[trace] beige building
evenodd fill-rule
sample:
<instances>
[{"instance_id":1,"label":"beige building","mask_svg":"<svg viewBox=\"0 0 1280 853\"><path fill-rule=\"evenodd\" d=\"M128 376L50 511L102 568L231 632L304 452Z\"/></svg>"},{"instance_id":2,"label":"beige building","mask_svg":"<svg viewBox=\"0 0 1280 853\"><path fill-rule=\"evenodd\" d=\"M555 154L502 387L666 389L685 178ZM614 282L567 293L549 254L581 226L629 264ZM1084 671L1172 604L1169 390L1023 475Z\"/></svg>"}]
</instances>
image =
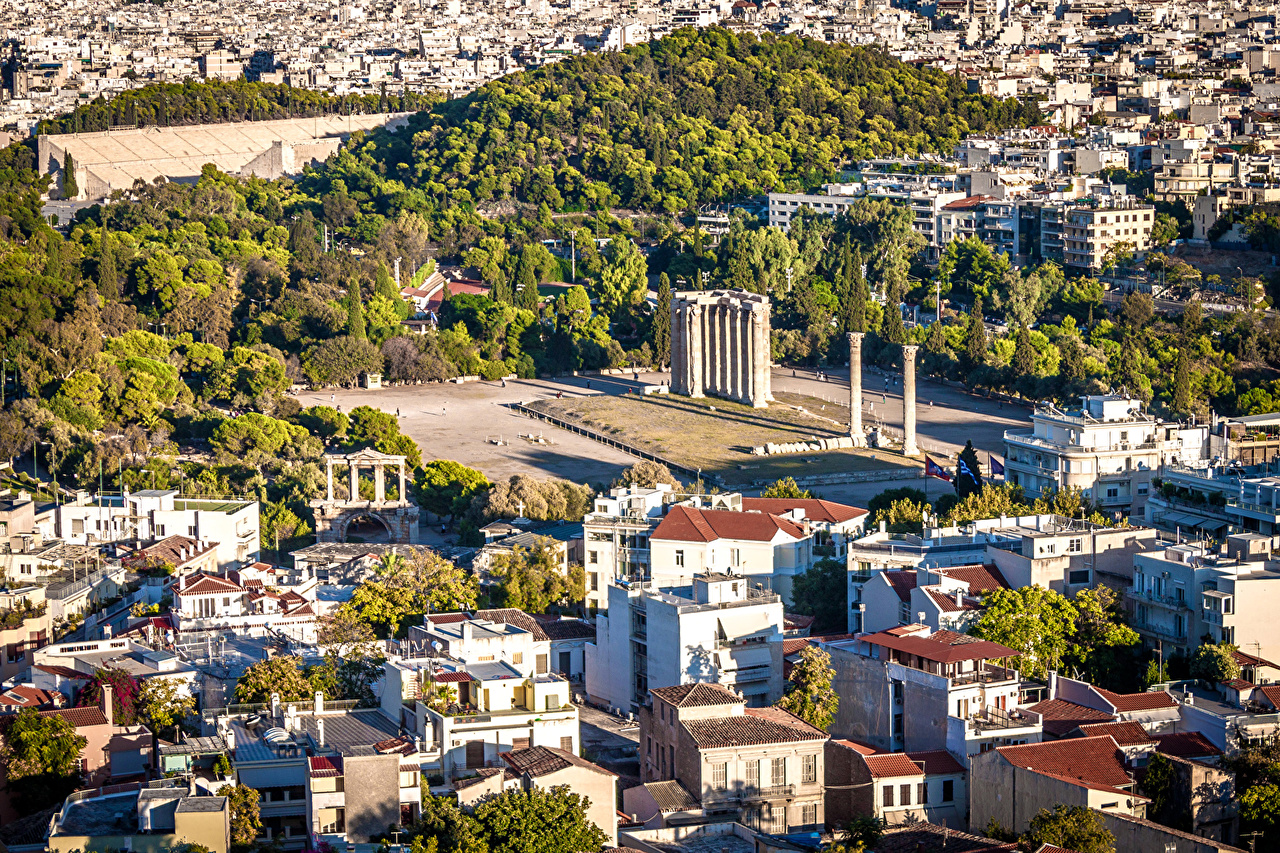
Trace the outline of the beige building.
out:
<instances>
[{"instance_id":1,"label":"beige building","mask_svg":"<svg viewBox=\"0 0 1280 853\"><path fill-rule=\"evenodd\" d=\"M1105 265L1111 252L1124 243L1135 256L1145 253L1150 246L1150 237L1155 218L1154 206L1128 201L1119 201L1096 207L1078 206L1066 212L1064 228L1064 260L1067 266L1097 270Z\"/></svg>"},{"instance_id":2,"label":"beige building","mask_svg":"<svg viewBox=\"0 0 1280 853\"><path fill-rule=\"evenodd\" d=\"M19 588L10 588L0 593L0 679L6 682L26 672L34 661L34 652L48 644L52 628L44 588L38 585Z\"/></svg>"},{"instance_id":3,"label":"beige building","mask_svg":"<svg viewBox=\"0 0 1280 853\"><path fill-rule=\"evenodd\" d=\"M954 756L944 750L923 752L889 753L848 740L831 740L826 744L827 824L834 829L842 828L856 817L873 817L889 826L925 821L934 824L963 829L968 825L967 771Z\"/></svg>"},{"instance_id":4,"label":"beige building","mask_svg":"<svg viewBox=\"0 0 1280 853\"><path fill-rule=\"evenodd\" d=\"M606 834L610 848L617 845L617 775L568 751L552 747L535 746L503 753L499 756L506 768L487 768L475 776L454 782L460 804L465 807L476 804L488 797L509 790L551 789L562 787L587 799L586 817Z\"/></svg>"},{"instance_id":5,"label":"beige building","mask_svg":"<svg viewBox=\"0 0 1280 853\"><path fill-rule=\"evenodd\" d=\"M676 780L697 802L696 809L706 814L736 815L738 821L754 829L773 834L820 830L824 824L824 747L828 734L777 708L748 708L738 695L720 685L694 684L650 690L651 702L640 711L640 777L646 782ZM631 813L628 797L624 791L624 810Z\"/></svg>"}]
</instances>

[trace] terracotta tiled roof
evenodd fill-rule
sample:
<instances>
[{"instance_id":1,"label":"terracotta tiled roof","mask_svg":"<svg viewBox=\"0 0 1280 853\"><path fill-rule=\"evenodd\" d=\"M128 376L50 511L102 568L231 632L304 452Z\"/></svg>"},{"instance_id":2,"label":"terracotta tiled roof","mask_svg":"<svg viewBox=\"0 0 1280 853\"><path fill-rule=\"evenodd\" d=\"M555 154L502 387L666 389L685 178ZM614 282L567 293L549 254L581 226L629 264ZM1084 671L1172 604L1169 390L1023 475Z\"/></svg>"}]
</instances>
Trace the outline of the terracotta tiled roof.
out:
<instances>
[{"instance_id":1,"label":"terracotta tiled roof","mask_svg":"<svg viewBox=\"0 0 1280 853\"><path fill-rule=\"evenodd\" d=\"M77 680L90 680L92 676L61 665L56 665L36 664L34 668L47 673L65 678Z\"/></svg>"},{"instance_id":2,"label":"terracotta tiled roof","mask_svg":"<svg viewBox=\"0 0 1280 853\"><path fill-rule=\"evenodd\" d=\"M943 612L949 613L975 610L979 608L981 602L970 596L962 596L962 604L957 604L955 594L933 589L925 590L930 598L939 608Z\"/></svg>"},{"instance_id":3,"label":"terracotta tiled roof","mask_svg":"<svg viewBox=\"0 0 1280 853\"><path fill-rule=\"evenodd\" d=\"M1118 712L1127 712L1176 707L1180 704L1168 691L1158 691L1138 693L1120 694L1098 688L1095 688L1100 695L1116 707Z\"/></svg>"},{"instance_id":4,"label":"terracotta tiled roof","mask_svg":"<svg viewBox=\"0 0 1280 853\"><path fill-rule=\"evenodd\" d=\"M743 497L742 502L743 511L753 511L779 515L795 509L802 509L806 518L812 521L830 523L842 523L866 516L868 510L820 499L779 499Z\"/></svg>"},{"instance_id":5,"label":"terracotta tiled roof","mask_svg":"<svg viewBox=\"0 0 1280 853\"><path fill-rule=\"evenodd\" d=\"M313 756L308 758L310 777L315 778L340 776L343 772L342 756Z\"/></svg>"},{"instance_id":6,"label":"terracotta tiled roof","mask_svg":"<svg viewBox=\"0 0 1280 853\"><path fill-rule=\"evenodd\" d=\"M810 638L787 638L783 640L783 653L784 657L797 653L810 644Z\"/></svg>"},{"instance_id":7,"label":"terracotta tiled roof","mask_svg":"<svg viewBox=\"0 0 1280 853\"><path fill-rule=\"evenodd\" d=\"M575 766L608 776L617 775L568 751L551 747L535 746L499 754L501 758L518 774L539 777Z\"/></svg>"},{"instance_id":8,"label":"terracotta tiled roof","mask_svg":"<svg viewBox=\"0 0 1280 853\"><path fill-rule=\"evenodd\" d=\"M886 751L873 746L848 739L840 739L836 740L832 740L831 743L850 749L864 756L871 755L880 754Z\"/></svg>"},{"instance_id":9,"label":"terracotta tiled roof","mask_svg":"<svg viewBox=\"0 0 1280 853\"><path fill-rule=\"evenodd\" d=\"M476 611L475 618L487 620L498 623L508 624L530 632L536 641L546 641L551 639L540 623L522 610L514 608L502 608Z\"/></svg>"},{"instance_id":10,"label":"terracotta tiled roof","mask_svg":"<svg viewBox=\"0 0 1280 853\"><path fill-rule=\"evenodd\" d=\"M1119 746L1133 746L1151 744L1156 742L1139 723L1131 721L1121 721L1080 725L1078 729L1084 737L1093 737L1107 735L1111 736Z\"/></svg>"},{"instance_id":11,"label":"terracotta tiled roof","mask_svg":"<svg viewBox=\"0 0 1280 853\"><path fill-rule=\"evenodd\" d=\"M562 640L585 639L594 639L596 635L596 630L594 626L584 621L576 619L566 619L539 623L548 638L553 641Z\"/></svg>"},{"instance_id":12,"label":"terracotta tiled roof","mask_svg":"<svg viewBox=\"0 0 1280 853\"><path fill-rule=\"evenodd\" d=\"M193 538L175 535L158 541L147 547L139 550L129 557L125 562L134 563L150 560L158 560L179 566L215 548L217 543L201 542ZM182 557L185 550L186 556Z\"/></svg>"},{"instance_id":13,"label":"terracotta tiled roof","mask_svg":"<svg viewBox=\"0 0 1280 853\"><path fill-rule=\"evenodd\" d=\"M1238 650L1233 651L1233 657L1240 666L1263 666L1275 669L1280 669L1280 667L1273 663L1262 658L1253 656Z\"/></svg>"},{"instance_id":14,"label":"terracotta tiled roof","mask_svg":"<svg viewBox=\"0 0 1280 853\"><path fill-rule=\"evenodd\" d=\"M747 541L771 541L779 531L795 539L805 539L805 531L800 525L778 516L765 513L727 510L706 510L683 506L674 506L650 536L650 540L697 542L708 542L724 539Z\"/></svg>"},{"instance_id":15,"label":"terracotta tiled roof","mask_svg":"<svg viewBox=\"0 0 1280 853\"><path fill-rule=\"evenodd\" d=\"M922 765L926 775L965 773L965 769L955 757L945 750L933 750L931 751L909 752L905 754L913 761Z\"/></svg>"},{"instance_id":16,"label":"terracotta tiled roof","mask_svg":"<svg viewBox=\"0 0 1280 853\"><path fill-rule=\"evenodd\" d=\"M784 613L784 628L788 630L802 630L811 628L817 617L805 615L789 613Z\"/></svg>"},{"instance_id":17,"label":"terracotta tiled roof","mask_svg":"<svg viewBox=\"0 0 1280 853\"><path fill-rule=\"evenodd\" d=\"M654 799L661 812L666 813L698 808L701 802L676 780L668 780L648 783L643 786Z\"/></svg>"},{"instance_id":18,"label":"terracotta tiled roof","mask_svg":"<svg viewBox=\"0 0 1280 853\"><path fill-rule=\"evenodd\" d=\"M747 715L767 720L822 736L827 738L827 733L815 727L788 711L777 707L770 706L759 708L746 708L745 712Z\"/></svg>"},{"instance_id":19,"label":"terracotta tiled roof","mask_svg":"<svg viewBox=\"0 0 1280 853\"><path fill-rule=\"evenodd\" d=\"M18 709L32 707L39 707L52 704L60 700L61 694L56 691L49 691L25 685L18 685L0 694L0 704L12 708Z\"/></svg>"},{"instance_id":20,"label":"terracotta tiled roof","mask_svg":"<svg viewBox=\"0 0 1280 853\"><path fill-rule=\"evenodd\" d=\"M933 661L945 663L1013 657L1018 657L1020 653L1003 645L950 631L936 631L928 636L913 635L907 636L896 636L883 632L860 637L863 641Z\"/></svg>"},{"instance_id":21,"label":"terracotta tiled roof","mask_svg":"<svg viewBox=\"0 0 1280 853\"><path fill-rule=\"evenodd\" d=\"M1051 699L1029 706L1028 709L1042 715L1044 731L1055 736L1062 737L1082 724L1113 721L1117 718L1112 714L1090 708L1062 699Z\"/></svg>"},{"instance_id":22,"label":"terracotta tiled roof","mask_svg":"<svg viewBox=\"0 0 1280 853\"><path fill-rule=\"evenodd\" d=\"M1222 686L1235 691L1245 691L1254 689L1254 684L1242 678L1235 678L1220 682Z\"/></svg>"},{"instance_id":23,"label":"terracotta tiled roof","mask_svg":"<svg viewBox=\"0 0 1280 853\"><path fill-rule=\"evenodd\" d=\"M1017 843L1002 843L941 826L920 821L895 827L886 827L883 836L875 845L875 853L993 853L997 851L1017 851Z\"/></svg>"},{"instance_id":24,"label":"terracotta tiled roof","mask_svg":"<svg viewBox=\"0 0 1280 853\"><path fill-rule=\"evenodd\" d=\"M909 603L911 598L911 590L917 586L917 576L915 571L894 570L882 572L882 576L902 602Z\"/></svg>"},{"instance_id":25,"label":"terracotta tiled roof","mask_svg":"<svg viewBox=\"0 0 1280 853\"><path fill-rule=\"evenodd\" d=\"M924 770L904 754L900 753L886 753L862 756L873 778L924 776Z\"/></svg>"},{"instance_id":26,"label":"terracotta tiled roof","mask_svg":"<svg viewBox=\"0 0 1280 853\"><path fill-rule=\"evenodd\" d=\"M940 574L967 583L971 593L987 592L1002 588L1009 588L1009 584L995 565L969 565L935 570Z\"/></svg>"},{"instance_id":27,"label":"terracotta tiled roof","mask_svg":"<svg viewBox=\"0 0 1280 853\"><path fill-rule=\"evenodd\" d=\"M476 776L456 780L451 784L455 791L461 790L481 783L495 776L505 775L504 769L498 768L478 768Z\"/></svg>"},{"instance_id":28,"label":"terracotta tiled roof","mask_svg":"<svg viewBox=\"0 0 1280 853\"><path fill-rule=\"evenodd\" d=\"M699 749L709 749L726 747L791 743L801 741L825 740L827 735L812 729L807 730L751 715L741 715L714 719L684 721L683 725Z\"/></svg>"},{"instance_id":29,"label":"terracotta tiled roof","mask_svg":"<svg viewBox=\"0 0 1280 853\"><path fill-rule=\"evenodd\" d=\"M472 621L472 617L466 613L445 613L443 614L434 614L426 617L429 624L449 624Z\"/></svg>"},{"instance_id":30,"label":"terracotta tiled roof","mask_svg":"<svg viewBox=\"0 0 1280 853\"><path fill-rule=\"evenodd\" d=\"M433 682L438 683L460 683L473 681L471 675L463 671L440 671L432 674L429 679Z\"/></svg>"},{"instance_id":31,"label":"terracotta tiled roof","mask_svg":"<svg viewBox=\"0 0 1280 853\"><path fill-rule=\"evenodd\" d=\"M650 689L651 693L674 707L701 707L742 703L743 700L727 688L717 684L695 683Z\"/></svg>"},{"instance_id":32,"label":"terracotta tiled roof","mask_svg":"<svg viewBox=\"0 0 1280 853\"><path fill-rule=\"evenodd\" d=\"M243 588L234 582L222 577L201 573L191 577L181 589L176 591L179 595L190 595L217 594L227 592L244 592Z\"/></svg>"},{"instance_id":33,"label":"terracotta tiled roof","mask_svg":"<svg viewBox=\"0 0 1280 853\"><path fill-rule=\"evenodd\" d=\"M997 751L1013 765L1064 778L1115 788L1120 788L1133 784L1119 756L1116 742L1109 735L1012 746L998 747Z\"/></svg>"},{"instance_id":34,"label":"terracotta tiled roof","mask_svg":"<svg viewBox=\"0 0 1280 853\"><path fill-rule=\"evenodd\" d=\"M1189 758L1219 756L1224 753L1199 732L1191 731L1175 732L1154 735L1158 752L1178 757Z\"/></svg>"},{"instance_id":35,"label":"terracotta tiled roof","mask_svg":"<svg viewBox=\"0 0 1280 853\"><path fill-rule=\"evenodd\" d=\"M1280 685L1273 684L1271 685L1264 685L1258 688L1261 693L1274 708L1280 709Z\"/></svg>"},{"instance_id":36,"label":"terracotta tiled roof","mask_svg":"<svg viewBox=\"0 0 1280 853\"><path fill-rule=\"evenodd\" d=\"M65 709L51 710L39 712L41 716L61 716L77 728L108 725L108 721L101 708L94 706Z\"/></svg>"},{"instance_id":37,"label":"terracotta tiled roof","mask_svg":"<svg viewBox=\"0 0 1280 853\"><path fill-rule=\"evenodd\" d=\"M373 749L380 754L388 754L395 753L408 754L415 751L412 742L405 738L401 737L396 737L377 742L373 744Z\"/></svg>"}]
</instances>

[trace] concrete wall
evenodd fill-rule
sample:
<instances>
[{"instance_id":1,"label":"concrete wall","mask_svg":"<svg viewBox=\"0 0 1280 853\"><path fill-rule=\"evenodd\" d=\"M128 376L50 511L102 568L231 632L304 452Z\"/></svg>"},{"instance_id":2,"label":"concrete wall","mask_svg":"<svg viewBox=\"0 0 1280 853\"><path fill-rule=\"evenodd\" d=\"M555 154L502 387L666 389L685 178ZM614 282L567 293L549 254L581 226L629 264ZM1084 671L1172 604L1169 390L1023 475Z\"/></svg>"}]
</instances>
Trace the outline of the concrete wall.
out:
<instances>
[{"instance_id":1,"label":"concrete wall","mask_svg":"<svg viewBox=\"0 0 1280 853\"><path fill-rule=\"evenodd\" d=\"M590 800L585 812L587 819L603 830L607 837L609 846L617 846L617 777L608 772L599 772L575 765L560 771L532 780L536 786L549 789L561 785L567 786L571 791Z\"/></svg>"},{"instance_id":2,"label":"concrete wall","mask_svg":"<svg viewBox=\"0 0 1280 853\"><path fill-rule=\"evenodd\" d=\"M828 787L826 795L826 824L828 829L835 831L843 828L856 816L870 816L873 812L873 788L870 784L871 778L865 763L852 747L833 741L827 741L824 752L825 782Z\"/></svg>"},{"instance_id":3,"label":"concrete wall","mask_svg":"<svg viewBox=\"0 0 1280 853\"><path fill-rule=\"evenodd\" d=\"M1209 839L1170 829L1149 821L1112 812L1096 811L1104 825L1116 838L1116 850L1128 853L1204 853L1241 853L1238 848Z\"/></svg>"},{"instance_id":4,"label":"concrete wall","mask_svg":"<svg viewBox=\"0 0 1280 853\"><path fill-rule=\"evenodd\" d=\"M833 737L845 737L864 742L882 749L920 751L946 748L949 695L947 679L917 670L868 658L840 648L831 648L832 663L836 673L833 685L842 699L831 731ZM896 680L902 682L902 704L894 704L892 683ZM902 714L901 729L894 725L895 714Z\"/></svg>"},{"instance_id":5,"label":"concrete wall","mask_svg":"<svg viewBox=\"0 0 1280 853\"><path fill-rule=\"evenodd\" d=\"M368 842L372 837L386 832L389 825L399 823L399 754L344 757L345 807L346 834L348 841Z\"/></svg>"}]
</instances>

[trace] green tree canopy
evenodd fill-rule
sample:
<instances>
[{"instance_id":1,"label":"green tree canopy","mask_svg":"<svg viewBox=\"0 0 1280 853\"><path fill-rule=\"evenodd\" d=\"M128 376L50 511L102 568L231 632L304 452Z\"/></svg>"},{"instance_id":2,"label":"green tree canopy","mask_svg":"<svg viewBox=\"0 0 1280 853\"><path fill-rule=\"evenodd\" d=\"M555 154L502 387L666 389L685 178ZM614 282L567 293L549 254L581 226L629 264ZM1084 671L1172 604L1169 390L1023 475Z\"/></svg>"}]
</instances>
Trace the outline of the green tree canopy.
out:
<instances>
[{"instance_id":1,"label":"green tree canopy","mask_svg":"<svg viewBox=\"0 0 1280 853\"><path fill-rule=\"evenodd\" d=\"M786 691L777 704L778 707L791 713L813 726L826 731L834 720L839 706L839 696L833 687L834 673L829 654L816 646L807 644L801 651L799 661L793 666Z\"/></svg>"},{"instance_id":2,"label":"green tree canopy","mask_svg":"<svg viewBox=\"0 0 1280 853\"><path fill-rule=\"evenodd\" d=\"M418 491L420 505L427 510L441 516L456 516L465 513L476 496L492 488L493 484L480 472L453 461L440 459L425 463L415 476L415 485Z\"/></svg>"},{"instance_id":3,"label":"green tree canopy","mask_svg":"<svg viewBox=\"0 0 1280 853\"><path fill-rule=\"evenodd\" d=\"M604 832L585 817L590 800L563 787L549 789L536 788L506 792L486 800L476 807L474 817L478 830L477 835L487 843L490 853L573 853L599 849L607 839Z\"/></svg>"},{"instance_id":4,"label":"green tree canopy","mask_svg":"<svg viewBox=\"0 0 1280 853\"><path fill-rule=\"evenodd\" d=\"M66 718L58 715L42 716L34 709L25 709L0 721L4 737L0 752L0 766L4 771L6 787L16 808L23 814L31 814L60 802L80 784L79 759L88 742Z\"/></svg>"},{"instance_id":5,"label":"green tree canopy","mask_svg":"<svg viewBox=\"0 0 1280 853\"><path fill-rule=\"evenodd\" d=\"M1115 837L1105 826L1095 812L1087 807L1059 805L1050 810L1043 809L1031 819L1028 829L1021 839L1024 849L1035 851L1048 844L1078 853L1115 853Z\"/></svg>"}]
</instances>

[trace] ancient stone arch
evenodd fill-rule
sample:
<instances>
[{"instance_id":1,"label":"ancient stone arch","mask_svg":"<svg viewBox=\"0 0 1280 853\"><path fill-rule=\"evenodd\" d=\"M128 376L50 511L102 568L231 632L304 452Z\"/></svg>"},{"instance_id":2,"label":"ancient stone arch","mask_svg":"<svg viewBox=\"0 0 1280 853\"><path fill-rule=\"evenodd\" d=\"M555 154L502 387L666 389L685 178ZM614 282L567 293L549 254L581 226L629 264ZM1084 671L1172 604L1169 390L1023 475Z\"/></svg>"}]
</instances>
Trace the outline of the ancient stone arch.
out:
<instances>
[{"instance_id":1,"label":"ancient stone arch","mask_svg":"<svg viewBox=\"0 0 1280 853\"><path fill-rule=\"evenodd\" d=\"M309 502L315 513L317 542L345 542L348 528L353 521L366 516L382 522L389 532L389 540L394 543L414 544L418 542L419 507L407 500L407 462L405 456L386 454L369 448L347 454L325 454L327 481L326 497ZM349 497L343 501L334 497L334 466L346 466L349 470ZM361 469L373 469L375 491L374 500L367 501L360 498L358 489L359 473ZM386 475L388 466L398 468L399 488L397 501L386 498Z\"/></svg>"}]
</instances>

